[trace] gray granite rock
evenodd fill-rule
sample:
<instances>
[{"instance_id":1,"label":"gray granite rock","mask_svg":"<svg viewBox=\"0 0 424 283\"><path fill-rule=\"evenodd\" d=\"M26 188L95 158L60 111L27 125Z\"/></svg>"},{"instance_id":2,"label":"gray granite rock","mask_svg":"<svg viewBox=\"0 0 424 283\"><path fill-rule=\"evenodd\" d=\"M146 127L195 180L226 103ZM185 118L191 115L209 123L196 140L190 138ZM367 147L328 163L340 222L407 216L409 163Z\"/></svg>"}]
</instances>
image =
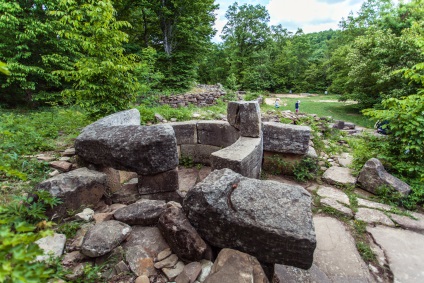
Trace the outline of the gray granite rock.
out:
<instances>
[{"instance_id":1,"label":"gray granite rock","mask_svg":"<svg viewBox=\"0 0 424 283\"><path fill-rule=\"evenodd\" d=\"M62 200L62 203L51 209L49 208L46 212L48 216L52 216L55 218L64 218L68 216L68 211L76 211L85 206L91 206L95 207L98 203L106 190L106 175L96 171L89 170L86 168L80 168L67 173L61 174L42 182L35 188L38 190L46 190L53 196Z\"/></svg>"},{"instance_id":2,"label":"gray granite rock","mask_svg":"<svg viewBox=\"0 0 424 283\"><path fill-rule=\"evenodd\" d=\"M345 206L339 202L335 199L331 198L321 198L320 203L324 206L330 207L345 215L345 216L352 217L353 217L353 213L351 209Z\"/></svg>"},{"instance_id":3,"label":"gray granite rock","mask_svg":"<svg viewBox=\"0 0 424 283\"><path fill-rule=\"evenodd\" d=\"M244 101L240 102L229 102L227 106L227 118L230 125L241 131L240 132L240 135L244 137L251 137L256 138L262 136L261 118L260 109L259 105L257 101Z\"/></svg>"},{"instance_id":4,"label":"gray granite rock","mask_svg":"<svg viewBox=\"0 0 424 283\"><path fill-rule=\"evenodd\" d=\"M156 225L159 219L160 215L164 212L165 208L165 201L153 200L142 200L137 202L116 210L113 215L115 219L124 223L131 225L140 225L145 226L152 225Z\"/></svg>"},{"instance_id":5,"label":"gray granite rock","mask_svg":"<svg viewBox=\"0 0 424 283\"><path fill-rule=\"evenodd\" d=\"M111 197L111 201L114 203L129 204L133 203L140 199L140 195L138 189L138 178L133 178L127 182L122 185L121 189L113 193Z\"/></svg>"},{"instance_id":6,"label":"gray granite rock","mask_svg":"<svg viewBox=\"0 0 424 283\"><path fill-rule=\"evenodd\" d=\"M43 261L47 260L51 257L56 258L62 256L64 249L66 241L66 236L63 234L54 233L53 236L50 236L44 237L36 241L35 243L43 250L44 254L43 256L37 256L36 260L39 261Z\"/></svg>"},{"instance_id":7,"label":"gray granite rock","mask_svg":"<svg viewBox=\"0 0 424 283\"><path fill-rule=\"evenodd\" d=\"M84 128L82 131L90 131L94 128L103 127L117 126L124 125L140 125L141 120L140 119L140 114L138 110L136 109L129 109L131 110L127 110L112 114L100 119Z\"/></svg>"},{"instance_id":8,"label":"gray granite rock","mask_svg":"<svg viewBox=\"0 0 424 283\"><path fill-rule=\"evenodd\" d=\"M331 198L336 200L341 203L345 204L349 206L350 204L350 202L348 196L342 191L338 189L331 187L325 186L320 186L317 192L318 195L323 198Z\"/></svg>"},{"instance_id":9,"label":"gray granite rock","mask_svg":"<svg viewBox=\"0 0 424 283\"><path fill-rule=\"evenodd\" d=\"M240 135L239 131L232 127L228 122L220 121L198 121L197 126L198 143L220 147L226 147L236 142Z\"/></svg>"},{"instance_id":10,"label":"gray granite rock","mask_svg":"<svg viewBox=\"0 0 424 283\"><path fill-rule=\"evenodd\" d=\"M187 262L196 261L203 259L212 259L212 253L211 249L204 241L190 223L180 208L170 205L166 209L162 214L159 220L158 227L164 237L174 253L176 253L180 259Z\"/></svg>"},{"instance_id":11,"label":"gray granite rock","mask_svg":"<svg viewBox=\"0 0 424 283\"><path fill-rule=\"evenodd\" d=\"M185 265L183 270L175 279L176 283L193 283L196 279L202 270L202 265L198 262L192 262L190 263Z\"/></svg>"},{"instance_id":12,"label":"gray granite rock","mask_svg":"<svg viewBox=\"0 0 424 283\"><path fill-rule=\"evenodd\" d=\"M219 151L212 153L212 170L226 168L228 168L244 176L254 178L260 178L263 150L262 139L258 138L240 137L234 144Z\"/></svg>"},{"instance_id":13,"label":"gray granite rock","mask_svg":"<svg viewBox=\"0 0 424 283\"><path fill-rule=\"evenodd\" d=\"M178 145L187 144L197 144L197 121L187 121L183 122L177 122L169 123L173 128L174 129L177 142Z\"/></svg>"},{"instance_id":14,"label":"gray granite rock","mask_svg":"<svg viewBox=\"0 0 424 283\"><path fill-rule=\"evenodd\" d=\"M278 282L291 283L332 283L332 281L328 278L326 274L319 269L314 263L311 268L307 270L302 269L290 266L275 264L275 273L274 277L280 281Z\"/></svg>"},{"instance_id":15,"label":"gray granite rock","mask_svg":"<svg viewBox=\"0 0 424 283\"><path fill-rule=\"evenodd\" d=\"M162 270L163 272L170 281L173 281L182 271L183 273L184 266L185 266L183 262L182 261L178 261L176 265L172 268L163 268Z\"/></svg>"},{"instance_id":16,"label":"gray granite rock","mask_svg":"<svg viewBox=\"0 0 424 283\"><path fill-rule=\"evenodd\" d=\"M113 220L105 221L98 224L89 229L87 233L85 234L81 248L81 252L85 255L91 257L98 257L106 254L111 251L121 243L128 237L132 230L130 226L124 223Z\"/></svg>"},{"instance_id":17,"label":"gray granite rock","mask_svg":"<svg viewBox=\"0 0 424 283\"><path fill-rule=\"evenodd\" d=\"M184 200L183 207L190 222L204 239L214 246L236 248L257 257L261 262L270 263L281 263L306 268L311 266L313 253L316 245L314 228L312 223L311 200L310 194L300 186L294 186L271 181L263 181L247 178L228 169L214 170L208 177L188 192Z\"/></svg>"},{"instance_id":18,"label":"gray granite rock","mask_svg":"<svg viewBox=\"0 0 424 283\"><path fill-rule=\"evenodd\" d=\"M174 131L172 127L168 125L158 125L147 127L131 125L125 125L121 126L97 127L90 127L90 130L85 129L77 138L75 142L76 153L84 160L94 164L109 166L117 169L135 172L142 175L151 174L155 174L173 169L178 165L178 160L176 140Z\"/></svg>"},{"instance_id":19,"label":"gray granite rock","mask_svg":"<svg viewBox=\"0 0 424 283\"><path fill-rule=\"evenodd\" d=\"M304 154L308 153L311 130L308 126L300 126L284 124L273 122L263 122L263 142L264 150L269 151L283 153Z\"/></svg>"},{"instance_id":20,"label":"gray granite rock","mask_svg":"<svg viewBox=\"0 0 424 283\"><path fill-rule=\"evenodd\" d=\"M416 213L412 212L411 214L414 219L408 216L398 215L394 214L390 214L390 218L394 221L401 227L405 229L414 231L418 233L424 234L424 215L419 213Z\"/></svg>"},{"instance_id":21,"label":"gray granite rock","mask_svg":"<svg viewBox=\"0 0 424 283\"><path fill-rule=\"evenodd\" d=\"M267 283L269 282L260 264L256 258L248 254L235 250L224 248L219 254L212 268L211 272L204 282L207 283L219 283L226 282L241 283L246 282L263 283Z\"/></svg>"},{"instance_id":22,"label":"gray granite rock","mask_svg":"<svg viewBox=\"0 0 424 283\"><path fill-rule=\"evenodd\" d=\"M140 195L160 193L167 192L173 192L178 190L179 186L178 177L178 173L177 169L173 169L168 171L159 173L158 174L150 175L139 176L138 181L138 188Z\"/></svg>"},{"instance_id":23,"label":"gray granite rock","mask_svg":"<svg viewBox=\"0 0 424 283\"><path fill-rule=\"evenodd\" d=\"M133 230L131 234L123 245L125 252L125 257L132 271L139 276L144 275L149 276L156 275L157 271L154 267L154 259L157 258L158 254L169 247L165 240L162 236L158 228L154 227L132 226Z\"/></svg>"},{"instance_id":24,"label":"gray granite rock","mask_svg":"<svg viewBox=\"0 0 424 283\"><path fill-rule=\"evenodd\" d=\"M154 266L157 269L167 268L171 268L175 266L177 263L179 259L177 255L173 254L171 254L171 255L162 260L155 263Z\"/></svg>"},{"instance_id":25,"label":"gray granite rock","mask_svg":"<svg viewBox=\"0 0 424 283\"><path fill-rule=\"evenodd\" d=\"M409 194L411 190L410 186L404 182L390 174L385 170L382 164L377 158L372 158L366 162L364 166L361 170L358 177L358 182L363 189L375 194L380 186L385 186L391 188L392 190L400 193L405 196Z\"/></svg>"}]
</instances>

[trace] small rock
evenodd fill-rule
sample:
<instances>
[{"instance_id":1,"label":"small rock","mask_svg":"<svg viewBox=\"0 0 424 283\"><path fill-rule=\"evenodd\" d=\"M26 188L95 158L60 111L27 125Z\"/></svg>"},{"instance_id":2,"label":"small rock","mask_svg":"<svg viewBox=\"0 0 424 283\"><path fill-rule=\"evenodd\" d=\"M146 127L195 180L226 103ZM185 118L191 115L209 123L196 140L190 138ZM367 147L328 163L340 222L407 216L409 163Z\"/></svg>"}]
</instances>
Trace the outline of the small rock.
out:
<instances>
[{"instance_id":1,"label":"small rock","mask_svg":"<svg viewBox=\"0 0 424 283\"><path fill-rule=\"evenodd\" d=\"M95 213L93 216L94 221L95 219L96 224L98 224L105 221L112 220L113 218L113 213L109 212L110 213Z\"/></svg>"},{"instance_id":2,"label":"small rock","mask_svg":"<svg viewBox=\"0 0 424 283\"><path fill-rule=\"evenodd\" d=\"M54 177L60 174L61 173L57 170L55 170L51 172L47 175L50 177Z\"/></svg>"},{"instance_id":3,"label":"small rock","mask_svg":"<svg viewBox=\"0 0 424 283\"><path fill-rule=\"evenodd\" d=\"M162 260L155 263L154 266L157 269L168 268L172 268L178 261L179 260L177 255L173 254L168 257Z\"/></svg>"},{"instance_id":4,"label":"small rock","mask_svg":"<svg viewBox=\"0 0 424 283\"><path fill-rule=\"evenodd\" d=\"M363 221L367 223L371 223L382 224L388 226L393 227L396 225L390 219L389 217L382 212L381 211L367 208L359 208L357 213L355 215L355 219Z\"/></svg>"},{"instance_id":5,"label":"small rock","mask_svg":"<svg viewBox=\"0 0 424 283\"><path fill-rule=\"evenodd\" d=\"M165 274L169 280L173 280L174 279L182 272L184 268L184 264L182 261L178 261L174 268L163 268L162 270Z\"/></svg>"},{"instance_id":6,"label":"small rock","mask_svg":"<svg viewBox=\"0 0 424 283\"><path fill-rule=\"evenodd\" d=\"M75 152L75 148L69 148L65 150L62 154L62 156L66 156L71 157L75 155L76 154Z\"/></svg>"},{"instance_id":7,"label":"small rock","mask_svg":"<svg viewBox=\"0 0 424 283\"><path fill-rule=\"evenodd\" d=\"M93 210L89 208L85 208L82 212L75 215L76 219L81 220L88 222L92 220L94 215L94 211Z\"/></svg>"},{"instance_id":8,"label":"small rock","mask_svg":"<svg viewBox=\"0 0 424 283\"><path fill-rule=\"evenodd\" d=\"M172 122L176 122L177 120L177 118L171 118L170 121Z\"/></svg>"},{"instance_id":9,"label":"small rock","mask_svg":"<svg viewBox=\"0 0 424 283\"><path fill-rule=\"evenodd\" d=\"M71 280L75 280L80 277L83 276L85 267L88 264L86 263L80 263L73 268L72 269L70 274L67 274L65 275L66 279Z\"/></svg>"},{"instance_id":10,"label":"small rock","mask_svg":"<svg viewBox=\"0 0 424 283\"><path fill-rule=\"evenodd\" d=\"M204 259L200 261L200 263L202 267L202 269L197 279L198 281L202 283L207 277L210 273L213 266L213 262Z\"/></svg>"},{"instance_id":11,"label":"small rock","mask_svg":"<svg viewBox=\"0 0 424 283\"><path fill-rule=\"evenodd\" d=\"M54 156L42 154L38 154L37 156L36 154L36 158L41 161L50 162L56 159Z\"/></svg>"},{"instance_id":12,"label":"small rock","mask_svg":"<svg viewBox=\"0 0 424 283\"><path fill-rule=\"evenodd\" d=\"M81 253L79 252L81 251L75 251L65 254L62 260L62 264L65 266L70 266L80 262L81 261L87 257Z\"/></svg>"},{"instance_id":13,"label":"small rock","mask_svg":"<svg viewBox=\"0 0 424 283\"><path fill-rule=\"evenodd\" d=\"M58 170L62 172L66 172L70 171L72 167L72 163L65 161L54 161L49 163L51 167Z\"/></svg>"},{"instance_id":14,"label":"small rock","mask_svg":"<svg viewBox=\"0 0 424 283\"><path fill-rule=\"evenodd\" d=\"M193 262L186 265L185 266L182 273L181 274L177 276L176 281L178 283L180 280L181 282L193 283L199 275L202 270L202 265L198 262ZM182 280L182 278L180 277L182 277L188 280Z\"/></svg>"},{"instance_id":15,"label":"small rock","mask_svg":"<svg viewBox=\"0 0 424 283\"><path fill-rule=\"evenodd\" d=\"M123 261L118 262L114 267L114 270L117 275L121 274L122 273L128 273L130 270L126 263Z\"/></svg>"},{"instance_id":16,"label":"small rock","mask_svg":"<svg viewBox=\"0 0 424 283\"><path fill-rule=\"evenodd\" d=\"M66 161L68 162L72 159L69 157L65 157L67 156L59 158L59 161Z\"/></svg>"},{"instance_id":17,"label":"small rock","mask_svg":"<svg viewBox=\"0 0 424 283\"><path fill-rule=\"evenodd\" d=\"M63 234L58 234L56 233L52 236L48 236L40 239L35 242L44 252L44 256L37 256L36 260L39 261L44 261L50 258L50 256L56 257L60 257L62 254L65 246L66 240L66 236Z\"/></svg>"},{"instance_id":18,"label":"small rock","mask_svg":"<svg viewBox=\"0 0 424 283\"><path fill-rule=\"evenodd\" d=\"M135 283L150 283L149 277L146 276L146 275L142 275L138 277L137 277L135 281Z\"/></svg>"},{"instance_id":19,"label":"small rock","mask_svg":"<svg viewBox=\"0 0 424 283\"><path fill-rule=\"evenodd\" d=\"M154 114L156 120L159 122L164 122L165 118L161 115L157 113Z\"/></svg>"}]
</instances>

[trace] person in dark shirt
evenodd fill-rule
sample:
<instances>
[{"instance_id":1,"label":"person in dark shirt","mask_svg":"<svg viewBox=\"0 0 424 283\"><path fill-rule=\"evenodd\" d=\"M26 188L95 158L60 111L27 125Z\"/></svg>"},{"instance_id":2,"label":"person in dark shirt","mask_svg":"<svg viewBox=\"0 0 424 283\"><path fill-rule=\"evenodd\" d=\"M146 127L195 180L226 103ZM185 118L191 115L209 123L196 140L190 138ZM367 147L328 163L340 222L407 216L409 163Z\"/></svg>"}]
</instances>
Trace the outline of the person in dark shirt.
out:
<instances>
[{"instance_id":1,"label":"person in dark shirt","mask_svg":"<svg viewBox=\"0 0 424 283\"><path fill-rule=\"evenodd\" d=\"M295 104L295 112L298 113L299 112L300 100L298 100Z\"/></svg>"}]
</instances>

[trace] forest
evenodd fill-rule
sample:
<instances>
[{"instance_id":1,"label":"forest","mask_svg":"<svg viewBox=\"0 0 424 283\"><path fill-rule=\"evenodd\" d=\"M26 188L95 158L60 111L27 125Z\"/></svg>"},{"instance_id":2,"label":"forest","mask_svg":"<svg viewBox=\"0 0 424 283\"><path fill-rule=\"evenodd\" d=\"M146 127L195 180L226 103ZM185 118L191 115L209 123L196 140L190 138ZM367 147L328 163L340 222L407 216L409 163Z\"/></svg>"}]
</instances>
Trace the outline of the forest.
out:
<instances>
[{"instance_id":1,"label":"forest","mask_svg":"<svg viewBox=\"0 0 424 283\"><path fill-rule=\"evenodd\" d=\"M313 93L352 102L357 115L373 121L384 121L388 135L382 137L368 136L350 139L350 146L355 156L353 170L358 171L369 158L378 156L388 171L410 185L413 192L406 198L384 192L380 199L397 209L423 210L424 199L424 0L401 1L397 5L388 0L365 0L359 12L340 19L339 29L305 34L302 29L292 32L282 25L271 26L269 14L265 6L233 3L226 12L227 23L221 32L221 42L211 40L218 31L213 28L218 7L214 0L9 0L0 0L0 278L0 282L46 282L53 274L62 272L60 264L53 269L33 260L40 249L29 249L35 240L47 235L53 224L44 215L46 207L55 205L58 201L50 196L37 195L43 201L35 202L28 195L36 184L47 177L50 169L48 163L35 160L36 153L56 150L58 142L68 147L84 126L105 115L136 107L141 111L143 125L161 107L180 120L192 119L189 107L172 109L161 106L157 97L183 94L198 84L222 84L229 95L245 90L251 98L284 93ZM69 222L56 227L64 233L75 233L79 227ZM96 282L98 270L91 268L93 278L75 282ZM26 278L36 281L14 281L10 278ZM333 132L335 145L342 134ZM14 268L8 259L13 256ZM220 108L226 109L223 101Z\"/></svg>"}]
</instances>

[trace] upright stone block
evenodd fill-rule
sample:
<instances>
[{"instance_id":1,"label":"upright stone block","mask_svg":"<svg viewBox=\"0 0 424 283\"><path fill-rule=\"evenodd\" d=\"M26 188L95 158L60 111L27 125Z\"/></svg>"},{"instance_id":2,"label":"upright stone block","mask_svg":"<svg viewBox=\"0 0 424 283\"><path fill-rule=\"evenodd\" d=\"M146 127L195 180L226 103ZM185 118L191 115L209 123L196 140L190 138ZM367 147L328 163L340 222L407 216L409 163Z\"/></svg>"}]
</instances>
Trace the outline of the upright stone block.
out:
<instances>
[{"instance_id":1,"label":"upright stone block","mask_svg":"<svg viewBox=\"0 0 424 283\"><path fill-rule=\"evenodd\" d=\"M178 145L185 144L197 144L197 121L188 121L184 122L177 122L169 123L173 128L174 130L177 142Z\"/></svg>"},{"instance_id":2,"label":"upright stone block","mask_svg":"<svg viewBox=\"0 0 424 283\"><path fill-rule=\"evenodd\" d=\"M230 124L235 128L240 130L240 135L246 137L260 137L262 129L261 128L261 118L260 109L259 105L257 101L245 101L241 102L229 102L227 109L227 119Z\"/></svg>"},{"instance_id":3,"label":"upright stone block","mask_svg":"<svg viewBox=\"0 0 424 283\"><path fill-rule=\"evenodd\" d=\"M306 126L302 126L290 125L273 122L264 122L263 125L264 126L263 141L264 150L273 152L286 153L301 154L305 154L308 152L311 129Z\"/></svg>"},{"instance_id":4,"label":"upright stone block","mask_svg":"<svg viewBox=\"0 0 424 283\"><path fill-rule=\"evenodd\" d=\"M177 191L179 187L178 178L178 173L177 169L175 169L153 175L149 175L139 176L139 193L142 195Z\"/></svg>"},{"instance_id":5,"label":"upright stone block","mask_svg":"<svg viewBox=\"0 0 424 283\"><path fill-rule=\"evenodd\" d=\"M210 145L198 144L184 144L182 145L181 146L181 156L184 157L190 157L193 161L195 163L200 163L209 166L212 164L211 161L211 154L222 149L219 147Z\"/></svg>"},{"instance_id":6,"label":"upright stone block","mask_svg":"<svg viewBox=\"0 0 424 283\"><path fill-rule=\"evenodd\" d=\"M198 121L197 126L198 143L203 144L221 147L226 147L236 142L240 135L239 131L233 127L227 122L221 121Z\"/></svg>"},{"instance_id":7,"label":"upright stone block","mask_svg":"<svg viewBox=\"0 0 424 283\"><path fill-rule=\"evenodd\" d=\"M252 178L259 178L261 170L262 156L263 149L262 144L262 139L258 138L240 137L238 141L230 146L216 152L212 153L212 170L219 169L228 168L244 176Z\"/></svg>"}]
</instances>

